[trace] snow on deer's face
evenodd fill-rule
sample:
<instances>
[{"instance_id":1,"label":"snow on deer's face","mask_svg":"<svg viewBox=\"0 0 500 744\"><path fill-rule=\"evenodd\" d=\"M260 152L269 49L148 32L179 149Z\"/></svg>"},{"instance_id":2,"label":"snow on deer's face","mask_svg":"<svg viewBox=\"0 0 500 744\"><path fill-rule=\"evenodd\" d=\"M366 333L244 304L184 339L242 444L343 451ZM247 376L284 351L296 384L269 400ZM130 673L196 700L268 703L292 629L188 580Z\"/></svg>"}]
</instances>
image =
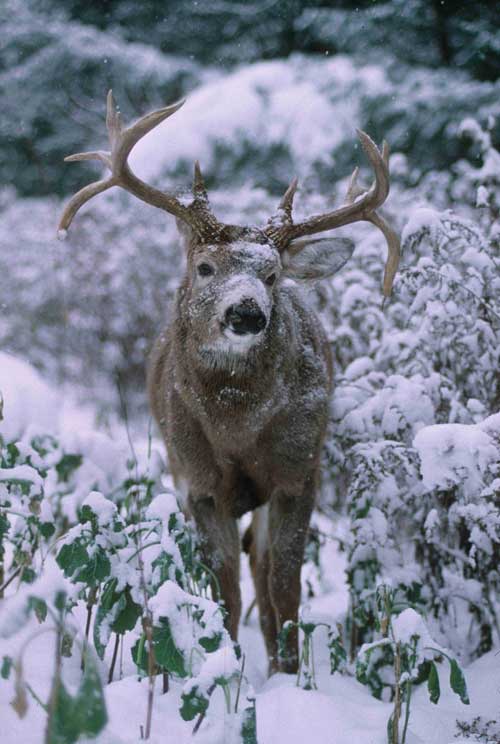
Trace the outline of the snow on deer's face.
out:
<instances>
[{"instance_id":1,"label":"snow on deer's face","mask_svg":"<svg viewBox=\"0 0 500 744\"><path fill-rule=\"evenodd\" d=\"M190 270L187 306L192 331L202 351L212 351L242 355L263 339L270 319L273 303L273 289L279 278L281 267L280 257L277 251L269 245L242 241L229 244L209 245L197 250L190 262Z\"/></svg>"}]
</instances>

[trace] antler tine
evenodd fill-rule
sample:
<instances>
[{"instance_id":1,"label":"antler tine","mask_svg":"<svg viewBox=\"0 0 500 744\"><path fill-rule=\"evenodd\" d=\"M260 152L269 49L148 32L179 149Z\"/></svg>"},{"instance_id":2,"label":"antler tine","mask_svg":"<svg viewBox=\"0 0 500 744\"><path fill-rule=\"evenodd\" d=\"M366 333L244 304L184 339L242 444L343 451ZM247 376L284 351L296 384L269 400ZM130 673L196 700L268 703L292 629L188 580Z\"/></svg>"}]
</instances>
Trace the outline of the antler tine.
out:
<instances>
[{"instance_id":1,"label":"antler tine","mask_svg":"<svg viewBox=\"0 0 500 744\"><path fill-rule=\"evenodd\" d=\"M286 191L281 200L279 205L279 209L284 211L289 221L291 221L293 205L293 203L297 188L298 184L298 179L296 175L290 183Z\"/></svg>"},{"instance_id":2,"label":"antler tine","mask_svg":"<svg viewBox=\"0 0 500 744\"><path fill-rule=\"evenodd\" d=\"M208 203L208 196L203 177L201 170L200 164L198 160L196 160L194 166L194 171L193 184L192 189L195 202L206 204Z\"/></svg>"},{"instance_id":3,"label":"antler tine","mask_svg":"<svg viewBox=\"0 0 500 744\"><path fill-rule=\"evenodd\" d=\"M390 297L394 278L399 264L400 256L400 244L398 235L381 216L375 210L365 218L380 229L386 239L388 247L388 255L384 272L383 287L383 293L385 298ZM346 203L351 204L361 195L366 191L357 182L357 178L360 168L356 168L351 177L346 197ZM384 141L382 155L384 162L388 163L389 151L388 144Z\"/></svg>"},{"instance_id":4,"label":"antler tine","mask_svg":"<svg viewBox=\"0 0 500 744\"><path fill-rule=\"evenodd\" d=\"M351 177L346 196L346 201L344 205L328 213L313 216L305 221L295 224L290 220L279 228L272 227L272 234L267 230L276 245L282 249L288 245L293 239L329 230L359 221L366 220L371 222L379 228L385 236L388 246L388 255L384 274L383 293L386 298L390 296L394 277L399 264L400 248L398 236L375 210L384 203L388 195L390 186L388 164L389 166L389 148L385 140L381 151L367 134L361 130L357 130L358 138L375 174L375 180L368 190L359 187L357 180L359 169L356 167Z\"/></svg>"},{"instance_id":5,"label":"antler tine","mask_svg":"<svg viewBox=\"0 0 500 744\"><path fill-rule=\"evenodd\" d=\"M107 97L106 121L111 151L95 151L71 155L64 159L68 162L88 160L97 160L104 164L111 172L110 177L93 183L83 188L73 196L65 208L59 224L59 230L65 232L80 207L96 195L114 186L120 186L145 202L172 214L190 225L198 234L213 233L218 227L218 223L208 210L197 210L183 204L173 195L162 191L144 182L133 174L128 164L127 159L134 145L151 130L179 110L186 101L182 100L144 116L127 128L123 128L120 114L116 106L111 89Z\"/></svg>"},{"instance_id":6,"label":"antler tine","mask_svg":"<svg viewBox=\"0 0 500 744\"><path fill-rule=\"evenodd\" d=\"M90 184L78 191L70 200L65 207L58 226L58 237L64 239L74 217L80 208L82 206L93 197L105 191L115 185L113 178L97 181Z\"/></svg>"},{"instance_id":7,"label":"antler tine","mask_svg":"<svg viewBox=\"0 0 500 744\"><path fill-rule=\"evenodd\" d=\"M293 202L298 184L298 178L294 177L280 201L277 211L269 218L267 225L264 231L268 238L272 240L276 248L280 251L284 250L289 242L288 236L286 231L290 229L293 223L292 216Z\"/></svg>"},{"instance_id":8,"label":"antler tine","mask_svg":"<svg viewBox=\"0 0 500 744\"><path fill-rule=\"evenodd\" d=\"M134 124L123 130L121 128L120 114L116 111L116 117L112 119L112 128L109 130L110 136L117 139L112 142L116 150L115 157L117 166L125 166L125 162L132 149L136 143L158 125L178 111L185 104L185 99L181 99L180 101L158 110L152 112L138 119ZM110 99L113 106L113 101L112 92L110 91L111 97L108 93L108 107Z\"/></svg>"},{"instance_id":9,"label":"antler tine","mask_svg":"<svg viewBox=\"0 0 500 744\"><path fill-rule=\"evenodd\" d=\"M108 91L106 102L106 126L112 150L114 145L119 138L122 128L121 119L121 115L117 107L113 94L112 89Z\"/></svg>"},{"instance_id":10,"label":"antler tine","mask_svg":"<svg viewBox=\"0 0 500 744\"><path fill-rule=\"evenodd\" d=\"M365 132L358 129L357 133L364 151L371 164L375 174L375 180L370 189L364 194L363 198L341 207L328 213L314 216L291 227L287 236L289 240L294 238L317 233L336 228L366 218L366 215L381 205L387 197L390 185L388 169L384 157L385 152L381 153L374 142Z\"/></svg>"},{"instance_id":11,"label":"antler tine","mask_svg":"<svg viewBox=\"0 0 500 744\"><path fill-rule=\"evenodd\" d=\"M364 189L361 188L357 182L357 180L359 173L359 167L356 167L352 173L346 194L346 203L349 204L353 203L357 197L364 193Z\"/></svg>"}]
</instances>

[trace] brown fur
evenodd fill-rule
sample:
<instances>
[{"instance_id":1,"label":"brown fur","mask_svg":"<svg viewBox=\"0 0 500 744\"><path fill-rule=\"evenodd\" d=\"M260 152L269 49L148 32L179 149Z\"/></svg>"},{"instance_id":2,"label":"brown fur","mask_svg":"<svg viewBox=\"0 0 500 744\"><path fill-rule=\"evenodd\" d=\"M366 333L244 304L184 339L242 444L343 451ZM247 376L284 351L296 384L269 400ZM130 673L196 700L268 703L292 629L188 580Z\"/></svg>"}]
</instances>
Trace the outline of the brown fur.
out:
<instances>
[{"instance_id":1,"label":"brown fur","mask_svg":"<svg viewBox=\"0 0 500 744\"><path fill-rule=\"evenodd\" d=\"M272 670L295 671L297 663L297 636L292 632L284 659L277 659L277 632L287 620L297 621L300 598L300 575L306 537L318 479L320 454L325 433L331 381L331 357L328 343L319 321L294 288L279 280L272 291L272 309L263 340L245 354L225 355L201 351L206 327L198 328L193 273L197 251L189 251L188 272L178 292L174 315L168 328L156 343L149 365L149 392L152 410L164 437L175 481L187 480L189 492L185 508L194 516L201 538L205 560L215 573L228 614L227 624L232 637L236 640L241 609L239 582L239 541L236 518L267 503L269 512L264 535L258 533L262 509L254 513L249 550L261 622ZM229 273L235 271L232 246L217 246L208 255Z\"/></svg>"}]
</instances>

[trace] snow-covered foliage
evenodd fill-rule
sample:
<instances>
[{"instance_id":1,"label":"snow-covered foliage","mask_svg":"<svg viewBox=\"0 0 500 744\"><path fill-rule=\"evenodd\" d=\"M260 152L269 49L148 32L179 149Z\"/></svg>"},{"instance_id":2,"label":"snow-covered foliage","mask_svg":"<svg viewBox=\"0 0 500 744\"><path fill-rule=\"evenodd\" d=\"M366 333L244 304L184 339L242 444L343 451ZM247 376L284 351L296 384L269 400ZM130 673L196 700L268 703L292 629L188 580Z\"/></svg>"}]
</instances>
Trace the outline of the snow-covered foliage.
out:
<instances>
[{"instance_id":1,"label":"snow-covered foliage","mask_svg":"<svg viewBox=\"0 0 500 744\"><path fill-rule=\"evenodd\" d=\"M112 681L118 643L126 633L132 640L131 655L140 675L164 674L185 682L181 695L180 715L186 722L207 711L214 686L221 685L228 702L228 713L234 712L230 702L231 686L241 688L241 666L223 623L225 610L207 594L211 578L198 557L195 535L180 511L173 491L157 493L159 474L151 450L142 465L134 454L117 466L120 453L108 438L96 433L93 441L76 442L61 428L56 435L37 433L37 423L15 433L8 422L16 417L15 407L8 407L7 425L0 425L0 532L1 592L6 591L0 627L0 638L9 639L22 631L32 616L51 626L69 658L81 648L85 674L71 706L76 709L92 687L88 677L100 677L92 652L86 652L92 619L92 645L101 660L113 635L116 641L109 674ZM14 671L15 693L14 708L22 717L27 713L30 684L22 668L23 645L17 657L6 655L3 661L3 677ZM74 742L82 733L97 734L107 721L102 688L94 686L93 692L100 715L76 716ZM61 699L55 707L48 704L48 728L54 728L66 743L65 722ZM61 653L56 651L53 681L62 697L71 697L64 686ZM87 622L84 634L78 628L74 611L79 605L87 607ZM91 460L94 446L106 463L102 470ZM13 369L24 366L3 355L2 362ZM240 726L248 725L248 714L242 707ZM8 590L16 582L19 591Z\"/></svg>"}]
</instances>

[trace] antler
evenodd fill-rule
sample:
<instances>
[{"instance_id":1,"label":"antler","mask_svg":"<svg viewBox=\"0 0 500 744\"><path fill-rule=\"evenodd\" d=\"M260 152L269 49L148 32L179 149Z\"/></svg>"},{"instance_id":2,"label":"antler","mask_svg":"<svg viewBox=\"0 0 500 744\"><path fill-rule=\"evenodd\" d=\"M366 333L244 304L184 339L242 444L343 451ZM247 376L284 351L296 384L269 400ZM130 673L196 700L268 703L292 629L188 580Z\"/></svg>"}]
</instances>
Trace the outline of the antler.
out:
<instances>
[{"instance_id":1,"label":"antler","mask_svg":"<svg viewBox=\"0 0 500 744\"><path fill-rule=\"evenodd\" d=\"M201 172L196 162L193 189L193 202L188 205L182 204L179 199L172 194L161 191L139 179L130 169L127 159L132 149L138 141L155 127L179 110L185 101L183 100L153 112L141 118L134 124L127 128L122 127L121 118L110 89L107 98L106 124L110 143L110 152L98 151L80 153L68 156L65 161L70 162L88 160L99 160L112 172L109 177L90 184L79 191L71 198L65 208L59 224L59 230L64 236L79 208L96 195L105 191L114 186L120 186L145 202L163 210L186 222L201 236L215 235L223 228L210 211Z\"/></svg>"},{"instance_id":2,"label":"antler","mask_svg":"<svg viewBox=\"0 0 500 744\"><path fill-rule=\"evenodd\" d=\"M375 173L375 180L369 190L361 189L357 183L358 167L352 174L344 205L327 213L313 216L305 221L294 224L292 220L292 204L297 184L294 178L280 204L276 215L271 218L265 231L279 249L284 250L296 238L329 230L362 220L370 221L382 231L388 244L388 255L385 268L383 287L384 297L390 297L394 277L399 264L400 254L399 238L395 232L375 210L384 203L388 195L390 186L388 165L389 157L389 149L385 140L381 152L365 132L358 130L358 136Z\"/></svg>"}]
</instances>

